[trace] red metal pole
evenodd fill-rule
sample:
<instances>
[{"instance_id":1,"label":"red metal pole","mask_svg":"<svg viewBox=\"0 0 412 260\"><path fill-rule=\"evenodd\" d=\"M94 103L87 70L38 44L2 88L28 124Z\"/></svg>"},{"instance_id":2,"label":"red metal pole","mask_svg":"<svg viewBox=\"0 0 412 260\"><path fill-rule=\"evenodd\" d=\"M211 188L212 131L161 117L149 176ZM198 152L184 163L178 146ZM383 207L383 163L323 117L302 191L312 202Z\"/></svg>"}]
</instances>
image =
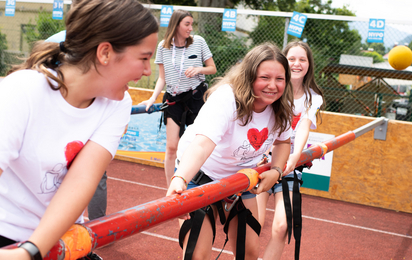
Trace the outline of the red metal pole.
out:
<instances>
[{"instance_id":1,"label":"red metal pole","mask_svg":"<svg viewBox=\"0 0 412 260\"><path fill-rule=\"evenodd\" d=\"M170 220L221 200L227 197L245 190L250 187L251 180L245 174L237 173L229 177L216 181L185 191L180 195L173 195L156 200L106 216L102 217L86 223L84 225L90 235L92 243L92 249L97 248L146 230L164 222ZM344 134L323 143L315 144L303 151L297 166L302 165L316 158L320 158L325 154L355 139L356 137L354 132L350 131ZM65 250L70 251L65 245L64 241L60 240L45 257L44 260L52 260L73 259L65 256ZM270 163L252 169L259 173L259 174L270 169ZM7 248L15 248L17 244L6 247Z\"/></svg>"},{"instance_id":2,"label":"red metal pole","mask_svg":"<svg viewBox=\"0 0 412 260\"><path fill-rule=\"evenodd\" d=\"M98 248L113 242L143 231L162 223L206 206L247 189L250 185L250 180L244 173L237 173L232 176L197 187L183 192L182 194L165 197L99 218L85 223L84 227L90 231L90 238L92 242L92 249ZM65 246L61 239L44 258L44 260L52 260L73 259L65 257ZM15 244L4 248L12 249L18 246ZM84 256L88 253L87 251Z\"/></svg>"},{"instance_id":3,"label":"red metal pole","mask_svg":"<svg viewBox=\"0 0 412 260\"><path fill-rule=\"evenodd\" d=\"M96 235L95 245L92 248L100 247L112 242L126 237L135 233L138 233L162 223L211 204L246 189L249 185L249 181L246 175L238 173L226 178L216 181L185 191L180 195L174 195L166 197L115 213L86 223L85 226L91 228Z\"/></svg>"},{"instance_id":4,"label":"red metal pole","mask_svg":"<svg viewBox=\"0 0 412 260\"><path fill-rule=\"evenodd\" d=\"M317 158L321 158L325 154L330 151L334 150L352 141L356 138L355 134L352 130L348 132L325 142L311 145L308 149L305 149L302 153L300 158L296 166L300 166ZM259 174L270 169L270 163L257 167L252 169L256 170Z\"/></svg>"}]
</instances>

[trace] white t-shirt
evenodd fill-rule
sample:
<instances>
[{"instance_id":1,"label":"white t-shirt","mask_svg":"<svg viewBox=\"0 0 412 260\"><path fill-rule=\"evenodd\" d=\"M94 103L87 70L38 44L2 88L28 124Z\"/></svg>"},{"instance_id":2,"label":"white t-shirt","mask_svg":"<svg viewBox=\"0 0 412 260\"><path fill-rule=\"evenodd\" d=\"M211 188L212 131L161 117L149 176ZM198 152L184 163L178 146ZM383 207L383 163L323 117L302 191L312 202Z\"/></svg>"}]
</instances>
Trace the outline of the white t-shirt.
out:
<instances>
[{"instance_id":1,"label":"white t-shirt","mask_svg":"<svg viewBox=\"0 0 412 260\"><path fill-rule=\"evenodd\" d=\"M308 108L305 107L305 103L307 95L306 92L302 97L298 99L294 99L294 106L295 106L293 119L292 126L293 131L291 139L291 155L294 150L294 141L297 129L302 119L307 118L312 122L310 129L317 129L316 118L317 112L319 111L321 106L323 102L322 96L321 96L316 93L311 89L310 90L312 97L312 106Z\"/></svg>"},{"instance_id":2,"label":"white t-shirt","mask_svg":"<svg viewBox=\"0 0 412 260\"><path fill-rule=\"evenodd\" d=\"M169 94L174 95L189 91L191 89L195 89L201 82L205 81L205 74L199 74L194 77L188 78L183 73L190 67L203 67L203 63L213 56L205 40L201 36L195 35L193 38L193 43L186 48L182 47L175 47L175 56L173 60L173 45L168 49L163 47L164 39L158 45L155 62L157 64L163 64L165 72L165 79L167 87L166 90ZM182 72L180 75L180 70L182 62L182 57L184 51L184 55ZM174 65L172 64L174 59Z\"/></svg>"},{"instance_id":3,"label":"white t-shirt","mask_svg":"<svg viewBox=\"0 0 412 260\"><path fill-rule=\"evenodd\" d=\"M105 148L114 156L116 152L122 134L129 120L132 102L130 95L126 92L123 101L116 101L98 96L88 108L80 109L72 106L62 97L61 92L52 90L43 74L32 70L21 70L13 73L0 82L0 168L4 171L0 178L0 235L16 241L23 241L27 239L38 225L40 220L66 174L67 169L74 157L87 141L91 140ZM84 217L80 216L77 222L82 222Z\"/></svg>"},{"instance_id":4,"label":"white t-shirt","mask_svg":"<svg viewBox=\"0 0 412 260\"><path fill-rule=\"evenodd\" d=\"M261 159L263 153L271 147L275 140L287 140L291 135L291 128L279 135L278 131L272 132L275 121L273 109L270 105L262 113L253 113L253 119L247 126L241 126L240 120L235 120L236 116L236 103L233 91L230 85L223 85L216 90L208 99L204 106L201 109L194 123L188 127L179 142L177 154L178 159L181 158L185 150L195 137L198 134L204 135L213 141L216 145L215 149L206 161L201 168L211 179L216 180L230 176L245 168L254 168Z\"/></svg>"}]
</instances>

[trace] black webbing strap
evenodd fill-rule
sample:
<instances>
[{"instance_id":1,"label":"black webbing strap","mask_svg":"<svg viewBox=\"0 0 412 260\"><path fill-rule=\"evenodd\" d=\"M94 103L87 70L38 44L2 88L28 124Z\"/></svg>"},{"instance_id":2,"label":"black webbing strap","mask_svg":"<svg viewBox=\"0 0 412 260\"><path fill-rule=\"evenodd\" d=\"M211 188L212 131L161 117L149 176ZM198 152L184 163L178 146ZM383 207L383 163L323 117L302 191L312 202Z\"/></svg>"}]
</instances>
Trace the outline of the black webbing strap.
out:
<instances>
[{"instance_id":1,"label":"black webbing strap","mask_svg":"<svg viewBox=\"0 0 412 260\"><path fill-rule=\"evenodd\" d=\"M288 233L288 244L290 243L292 231L292 211L290 198L289 194L289 190L287 182L288 180L287 178L283 178L282 181L282 188L283 198L286 216Z\"/></svg>"},{"instance_id":2,"label":"black webbing strap","mask_svg":"<svg viewBox=\"0 0 412 260\"><path fill-rule=\"evenodd\" d=\"M294 171L294 175L293 194L293 222L294 226L293 230L295 241L295 260L299 260L300 250L301 235L302 227L302 219L301 204L302 206L301 198L301 194L299 190L298 178L297 177L296 171Z\"/></svg>"},{"instance_id":3,"label":"black webbing strap","mask_svg":"<svg viewBox=\"0 0 412 260\"><path fill-rule=\"evenodd\" d=\"M202 170L199 170L197 174L193 177L191 181L196 184L198 185L202 185L213 181L210 177L205 174ZM212 204L212 205L216 206L216 207L218 211L220 221L222 225L224 225L226 221L226 219L222 203L220 202L222 201L219 201Z\"/></svg>"},{"instance_id":4,"label":"black webbing strap","mask_svg":"<svg viewBox=\"0 0 412 260\"><path fill-rule=\"evenodd\" d=\"M260 224L252 214L250 210L245 207L243 202L240 197L230 212L226 222L224 226L224 232L226 233L226 237L222 252L228 240L228 230L230 222L235 216L238 216L237 243L236 241L236 260L245 260L245 252L246 230L246 223L256 232L259 237L261 229ZM221 253L217 256L219 257Z\"/></svg>"},{"instance_id":5,"label":"black webbing strap","mask_svg":"<svg viewBox=\"0 0 412 260\"><path fill-rule=\"evenodd\" d=\"M282 189L285 209L287 222L288 231L288 245L291 239L292 227L295 240L295 260L299 260L300 248L301 237L302 225L301 200L301 196L299 188L299 183L301 184L304 182L297 178L296 170L294 170L294 178L287 177L282 179ZM289 188L287 182L293 180L293 215L292 212L292 207L289 194ZM292 225L292 218L293 220L293 226Z\"/></svg>"},{"instance_id":6,"label":"black webbing strap","mask_svg":"<svg viewBox=\"0 0 412 260\"><path fill-rule=\"evenodd\" d=\"M200 232L206 214L208 215L211 223L213 234L213 240L212 244L214 243L215 237L216 232L215 221L212 208L209 206L207 206L206 209L200 209L190 213L191 219L185 220L179 232L179 245L183 250L183 242L186 235L190 230L191 232L188 239L188 245L187 243L184 259L187 260L191 260L195 249Z\"/></svg>"}]
</instances>

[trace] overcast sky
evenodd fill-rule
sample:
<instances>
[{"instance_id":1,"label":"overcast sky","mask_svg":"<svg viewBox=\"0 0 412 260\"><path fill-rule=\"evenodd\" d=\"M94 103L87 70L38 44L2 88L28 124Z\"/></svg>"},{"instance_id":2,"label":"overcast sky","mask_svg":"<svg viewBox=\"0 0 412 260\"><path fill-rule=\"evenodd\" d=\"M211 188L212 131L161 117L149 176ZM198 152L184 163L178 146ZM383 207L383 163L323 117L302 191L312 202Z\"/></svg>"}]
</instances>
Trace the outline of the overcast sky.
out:
<instances>
[{"instance_id":1,"label":"overcast sky","mask_svg":"<svg viewBox=\"0 0 412 260\"><path fill-rule=\"evenodd\" d=\"M348 9L352 11L359 17L374 18L381 19L405 21L412 21L412 0L332 0L332 7L341 7L344 5L348 5Z\"/></svg>"}]
</instances>

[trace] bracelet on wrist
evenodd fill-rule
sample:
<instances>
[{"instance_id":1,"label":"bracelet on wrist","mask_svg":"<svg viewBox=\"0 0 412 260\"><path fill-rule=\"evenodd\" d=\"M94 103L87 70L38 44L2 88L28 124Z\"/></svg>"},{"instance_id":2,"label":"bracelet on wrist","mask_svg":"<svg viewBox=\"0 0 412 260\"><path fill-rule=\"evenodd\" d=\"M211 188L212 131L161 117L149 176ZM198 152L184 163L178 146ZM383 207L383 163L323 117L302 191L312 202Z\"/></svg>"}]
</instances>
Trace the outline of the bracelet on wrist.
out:
<instances>
[{"instance_id":1,"label":"bracelet on wrist","mask_svg":"<svg viewBox=\"0 0 412 260\"><path fill-rule=\"evenodd\" d=\"M274 167L271 167L271 171L273 169L277 171L278 171L279 175L278 181L280 181L282 177L283 173L282 169L276 166L272 166Z\"/></svg>"},{"instance_id":2,"label":"bracelet on wrist","mask_svg":"<svg viewBox=\"0 0 412 260\"><path fill-rule=\"evenodd\" d=\"M31 260L42 260L43 258L37 246L33 243L29 241L25 241L27 242L20 243L18 246L19 248L23 248L24 249L30 254Z\"/></svg>"},{"instance_id":3,"label":"bracelet on wrist","mask_svg":"<svg viewBox=\"0 0 412 260\"><path fill-rule=\"evenodd\" d=\"M183 180L186 187L188 186L188 184L185 178L181 176L174 175L173 177L172 175L171 181L175 178L179 178Z\"/></svg>"}]
</instances>

